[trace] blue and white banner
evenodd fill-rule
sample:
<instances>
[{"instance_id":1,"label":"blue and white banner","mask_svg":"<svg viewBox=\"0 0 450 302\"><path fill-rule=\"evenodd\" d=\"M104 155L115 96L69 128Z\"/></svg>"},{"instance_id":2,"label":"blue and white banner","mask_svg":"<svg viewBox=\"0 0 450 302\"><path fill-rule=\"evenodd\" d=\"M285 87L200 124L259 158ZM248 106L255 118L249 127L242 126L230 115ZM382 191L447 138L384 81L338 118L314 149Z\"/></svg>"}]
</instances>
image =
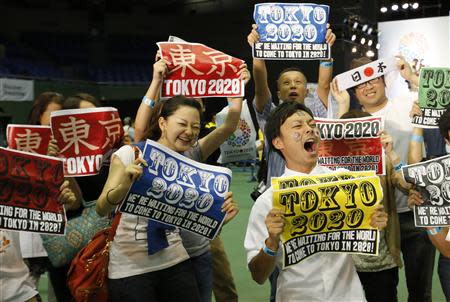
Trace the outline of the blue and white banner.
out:
<instances>
[{"instance_id":1,"label":"blue and white banner","mask_svg":"<svg viewBox=\"0 0 450 302\"><path fill-rule=\"evenodd\" d=\"M151 140L147 140L142 157L148 162L148 167L144 167L143 176L133 184L120 208L121 212L139 216L184 229L211 239L215 237L221 228L225 215L221 210L225 195L229 190L232 172L226 168L203 164L190 159Z\"/></svg>"},{"instance_id":2,"label":"blue and white banner","mask_svg":"<svg viewBox=\"0 0 450 302\"><path fill-rule=\"evenodd\" d=\"M325 41L329 11L329 5L320 5L308 3L301 4L287 3L262 3L255 5L254 12L254 18L260 38L259 42L255 43L253 47L253 57L257 58L277 60L317 60L330 58L330 50L329 46Z\"/></svg>"}]
</instances>

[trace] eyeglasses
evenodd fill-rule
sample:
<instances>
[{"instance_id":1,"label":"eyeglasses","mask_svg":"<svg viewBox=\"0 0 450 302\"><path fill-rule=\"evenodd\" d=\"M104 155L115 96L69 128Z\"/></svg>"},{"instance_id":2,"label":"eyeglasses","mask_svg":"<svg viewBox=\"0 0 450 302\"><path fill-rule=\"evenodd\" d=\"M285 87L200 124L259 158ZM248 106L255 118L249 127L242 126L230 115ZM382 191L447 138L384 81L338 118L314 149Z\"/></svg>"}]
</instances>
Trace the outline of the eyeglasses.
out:
<instances>
[{"instance_id":1,"label":"eyeglasses","mask_svg":"<svg viewBox=\"0 0 450 302\"><path fill-rule=\"evenodd\" d=\"M377 84L381 79L381 77L378 77L363 83L356 86L356 89L362 89L366 87L369 83L372 85Z\"/></svg>"}]
</instances>

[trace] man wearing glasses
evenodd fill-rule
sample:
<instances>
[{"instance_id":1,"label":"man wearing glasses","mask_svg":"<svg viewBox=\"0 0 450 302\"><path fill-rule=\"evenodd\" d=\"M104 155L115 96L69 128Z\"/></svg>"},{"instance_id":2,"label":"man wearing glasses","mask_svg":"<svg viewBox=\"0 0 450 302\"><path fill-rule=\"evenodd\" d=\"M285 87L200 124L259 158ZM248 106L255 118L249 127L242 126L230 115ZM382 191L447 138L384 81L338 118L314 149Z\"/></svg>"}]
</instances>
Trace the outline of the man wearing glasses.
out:
<instances>
[{"instance_id":1,"label":"man wearing glasses","mask_svg":"<svg viewBox=\"0 0 450 302\"><path fill-rule=\"evenodd\" d=\"M435 250L429 240L425 228L415 228L413 213L407 206L408 194L395 188L396 204L400 222L401 236L401 248L405 265L405 271L409 296L408 301L431 301L431 289ZM363 110L375 116L385 116L385 129L393 138L395 151L401 157L403 165L407 163L409 141L413 139L411 119L409 115L412 105L417 99L417 93L410 93L406 95L390 99L386 97L384 77L379 77L353 87L354 93ZM402 77L413 86L418 86L418 77L402 57L398 57L397 66ZM351 69L356 68L371 62L366 56L358 59L354 59L351 64ZM343 112L340 107L339 112Z\"/></svg>"}]
</instances>

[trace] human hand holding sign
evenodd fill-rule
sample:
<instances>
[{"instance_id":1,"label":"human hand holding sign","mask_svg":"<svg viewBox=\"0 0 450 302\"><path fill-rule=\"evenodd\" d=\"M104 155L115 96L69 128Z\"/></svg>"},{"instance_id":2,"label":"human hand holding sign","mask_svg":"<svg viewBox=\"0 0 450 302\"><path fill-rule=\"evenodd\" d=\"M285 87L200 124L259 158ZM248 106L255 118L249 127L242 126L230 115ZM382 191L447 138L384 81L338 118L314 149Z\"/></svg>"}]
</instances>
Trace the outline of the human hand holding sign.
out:
<instances>
[{"instance_id":1,"label":"human hand holding sign","mask_svg":"<svg viewBox=\"0 0 450 302\"><path fill-rule=\"evenodd\" d=\"M370 225L373 227L378 228L378 230L383 230L387 225L388 220L388 216L384 209L383 205L379 204L380 205L375 206L375 210L371 216L371 220Z\"/></svg>"},{"instance_id":2,"label":"human hand holding sign","mask_svg":"<svg viewBox=\"0 0 450 302\"><path fill-rule=\"evenodd\" d=\"M58 146L57 143L56 139L52 136L49 142L47 154L48 156L57 157L59 156L60 151Z\"/></svg>"},{"instance_id":3,"label":"human hand holding sign","mask_svg":"<svg viewBox=\"0 0 450 302\"><path fill-rule=\"evenodd\" d=\"M334 43L336 39L336 35L335 35L330 27L330 25L331 24L327 23L327 29L325 37L325 42L331 47Z\"/></svg>"},{"instance_id":4,"label":"human hand holding sign","mask_svg":"<svg viewBox=\"0 0 450 302\"><path fill-rule=\"evenodd\" d=\"M225 196L225 200L221 208L222 212L225 212L226 214L224 222L224 224L226 224L234 218L239 212L239 208L236 202L234 201L232 192L227 192Z\"/></svg>"},{"instance_id":5,"label":"human hand holding sign","mask_svg":"<svg viewBox=\"0 0 450 302\"><path fill-rule=\"evenodd\" d=\"M67 209L72 209L74 206L77 200L75 194L70 187L70 185L69 180L65 180L62 185L61 185L59 190L60 192L58 196L58 201L59 203L67 206Z\"/></svg>"},{"instance_id":6,"label":"human hand holding sign","mask_svg":"<svg viewBox=\"0 0 450 302\"><path fill-rule=\"evenodd\" d=\"M245 85L247 85L251 78L251 75L248 69L247 70L247 66L244 62L243 64L239 66L239 71L237 73L240 77L241 80L243 80Z\"/></svg>"},{"instance_id":7,"label":"human hand holding sign","mask_svg":"<svg viewBox=\"0 0 450 302\"><path fill-rule=\"evenodd\" d=\"M270 249L274 251L278 250L279 245L280 237L284 229L285 223L284 215L284 211L280 209L272 208L266 217L265 222L269 235L269 236L266 240L266 246Z\"/></svg>"},{"instance_id":8,"label":"human hand holding sign","mask_svg":"<svg viewBox=\"0 0 450 302\"><path fill-rule=\"evenodd\" d=\"M142 158L136 158L133 163L129 164L125 169L121 184L124 187L129 188L133 182L137 180L141 177L143 173L143 169L142 165L146 167L148 166L147 161Z\"/></svg>"},{"instance_id":9,"label":"human hand holding sign","mask_svg":"<svg viewBox=\"0 0 450 302\"><path fill-rule=\"evenodd\" d=\"M259 41L260 37L259 38L259 33L257 31L257 26L256 24L252 24L252 29L250 33L247 37L248 45L249 43L250 47L254 47L252 46Z\"/></svg>"},{"instance_id":10,"label":"human hand holding sign","mask_svg":"<svg viewBox=\"0 0 450 302\"><path fill-rule=\"evenodd\" d=\"M408 200L408 206L409 208L413 208L415 206L419 206L423 204L424 202L424 201L420 192L414 189L410 189L409 191Z\"/></svg>"}]
</instances>

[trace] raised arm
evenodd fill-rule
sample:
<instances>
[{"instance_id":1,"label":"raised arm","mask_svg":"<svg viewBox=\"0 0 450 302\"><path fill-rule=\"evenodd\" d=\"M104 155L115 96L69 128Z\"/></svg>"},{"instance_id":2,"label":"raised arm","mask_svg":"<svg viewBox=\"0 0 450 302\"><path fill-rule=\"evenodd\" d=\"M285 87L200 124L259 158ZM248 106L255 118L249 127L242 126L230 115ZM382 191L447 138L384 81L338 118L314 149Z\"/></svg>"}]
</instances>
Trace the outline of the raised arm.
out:
<instances>
[{"instance_id":1,"label":"raised arm","mask_svg":"<svg viewBox=\"0 0 450 302\"><path fill-rule=\"evenodd\" d=\"M416 163L421 162L424 156L423 155L424 142L423 135L423 128L414 127L409 145L408 158L408 164L412 164ZM423 115L419 107L418 103L414 103L411 110L410 116L412 117L418 115Z\"/></svg>"},{"instance_id":2,"label":"raised arm","mask_svg":"<svg viewBox=\"0 0 450 302\"><path fill-rule=\"evenodd\" d=\"M385 131L381 131L381 142L385 151L386 155L391 163L391 171L387 171L391 176L392 184L401 190L407 193L412 186L411 184L406 182L403 177L401 172L401 168L404 164L398 154L394 151L393 146L393 141L392 136Z\"/></svg>"},{"instance_id":3,"label":"raised arm","mask_svg":"<svg viewBox=\"0 0 450 302\"><path fill-rule=\"evenodd\" d=\"M239 121L242 108L243 97L238 98L228 98L229 107L227 115L223 124L219 127L210 133L206 136L199 140L199 143L202 156L202 160L207 159L222 143L226 141L229 136L235 132ZM247 69L245 63L239 67L241 68L239 72L242 80L247 84L250 79L250 74Z\"/></svg>"},{"instance_id":4,"label":"raised arm","mask_svg":"<svg viewBox=\"0 0 450 302\"><path fill-rule=\"evenodd\" d=\"M319 67L319 71L317 91L319 98L327 109L328 103L328 97L330 90L330 84L332 80L333 70L333 58L329 58L331 59L321 61ZM330 50L336 39L336 36L329 27L329 24L327 24L327 32L325 37L326 41L329 45Z\"/></svg>"},{"instance_id":5,"label":"raised arm","mask_svg":"<svg viewBox=\"0 0 450 302\"><path fill-rule=\"evenodd\" d=\"M276 258L275 256L279 248L280 237L285 225L284 214L283 210L272 208L265 218L265 224L268 231L269 236L265 241L265 247L270 251L268 253L261 249L256 256L252 258L248 265L250 271L254 280L259 284L263 284L271 274L275 268L276 262ZM273 254L274 255L269 255L269 253Z\"/></svg>"},{"instance_id":6,"label":"raised arm","mask_svg":"<svg viewBox=\"0 0 450 302\"><path fill-rule=\"evenodd\" d=\"M266 65L264 60L260 59L253 59L253 73L255 88L255 98L256 110L261 113L269 100L271 96L271 94L268 83L268 79ZM253 23L251 33L248 35L247 40L250 46L253 47L254 43L259 42L259 35L257 31L257 25Z\"/></svg>"},{"instance_id":7,"label":"raised arm","mask_svg":"<svg viewBox=\"0 0 450 302\"><path fill-rule=\"evenodd\" d=\"M335 114L337 115L332 118L339 118L345 113L349 111L350 105L350 96L347 90L340 91L339 92L337 79L334 79L331 84L331 93L333 97L336 101L338 105L338 112Z\"/></svg>"},{"instance_id":8,"label":"raised arm","mask_svg":"<svg viewBox=\"0 0 450 302\"><path fill-rule=\"evenodd\" d=\"M410 83L411 88L415 88L417 89L419 85L419 78L413 71L411 67L406 61L403 56L398 55L397 58L397 67L399 71L401 76L407 81ZM416 89L411 89L414 90Z\"/></svg>"},{"instance_id":9,"label":"raised arm","mask_svg":"<svg viewBox=\"0 0 450 302\"><path fill-rule=\"evenodd\" d=\"M140 105L136 115L135 124L135 142L138 142L142 140L146 131L148 127L148 123L154 106L154 102L157 102L159 98L159 94L162 83L164 77L167 72L167 60L163 59L159 59L153 66L153 75L152 80L150 84L143 100Z\"/></svg>"},{"instance_id":10,"label":"raised arm","mask_svg":"<svg viewBox=\"0 0 450 302\"><path fill-rule=\"evenodd\" d=\"M129 165L125 166L119 157L115 155L113 155L109 171L108 177L101 194L96 203L96 211L101 216L106 216L120 204L127 193L132 183L142 175L144 169L140 166L141 162L144 166L148 166L145 160L141 158L137 158Z\"/></svg>"}]
</instances>

